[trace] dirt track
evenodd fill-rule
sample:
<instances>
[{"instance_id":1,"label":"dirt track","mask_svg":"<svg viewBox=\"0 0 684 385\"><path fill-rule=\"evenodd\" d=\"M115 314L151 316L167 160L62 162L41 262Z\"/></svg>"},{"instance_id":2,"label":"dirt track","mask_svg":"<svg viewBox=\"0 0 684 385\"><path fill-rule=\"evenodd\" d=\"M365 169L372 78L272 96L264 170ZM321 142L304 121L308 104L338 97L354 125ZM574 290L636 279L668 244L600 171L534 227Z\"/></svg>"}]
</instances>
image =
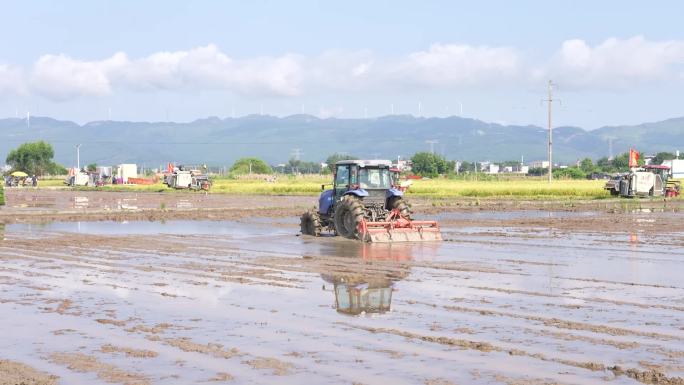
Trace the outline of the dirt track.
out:
<instances>
[{"instance_id":1,"label":"dirt track","mask_svg":"<svg viewBox=\"0 0 684 385\"><path fill-rule=\"evenodd\" d=\"M684 269L684 215L673 208L663 212L611 212L612 208L593 207L546 211L539 206L526 210L485 209L464 203L444 210L425 201L413 206L439 216L446 243L416 245L365 245L330 237L316 239L297 236L297 219L291 215L310 205L309 197L226 197L210 203L232 205L232 221L89 222L34 225L36 217L24 224L5 224L0 243L0 330L11 332L0 335L0 357L31 366L59 384L98 383L145 384L232 383L497 384L684 383L684 288L681 277ZM333 288L342 284L393 288L390 312L353 316L337 311ZM275 216L254 217L264 207L279 208ZM142 198L152 207L155 198Z\"/></svg>"}]
</instances>

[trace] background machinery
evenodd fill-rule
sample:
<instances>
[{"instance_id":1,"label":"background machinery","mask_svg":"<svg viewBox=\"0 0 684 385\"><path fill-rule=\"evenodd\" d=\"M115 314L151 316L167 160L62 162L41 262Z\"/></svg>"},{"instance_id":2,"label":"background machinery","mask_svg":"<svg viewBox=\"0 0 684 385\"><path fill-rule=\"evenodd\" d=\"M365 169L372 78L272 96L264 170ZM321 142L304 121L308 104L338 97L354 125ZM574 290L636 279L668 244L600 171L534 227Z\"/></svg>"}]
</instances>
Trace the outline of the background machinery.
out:
<instances>
[{"instance_id":1,"label":"background machinery","mask_svg":"<svg viewBox=\"0 0 684 385\"><path fill-rule=\"evenodd\" d=\"M650 197L656 196L674 197L679 195L681 190L681 183L670 178L670 167L665 165L647 165L639 168L634 168L627 173L619 174L606 182L605 189L609 191L613 196L632 197Z\"/></svg>"},{"instance_id":2,"label":"background machinery","mask_svg":"<svg viewBox=\"0 0 684 385\"><path fill-rule=\"evenodd\" d=\"M167 166L167 172L165 173L163 181L168 187L176 189L206 190L210 189L212 184L211 181L206 173L201 171L199 167L175 166L170 162Z\"/></svg>"}]
</instances>

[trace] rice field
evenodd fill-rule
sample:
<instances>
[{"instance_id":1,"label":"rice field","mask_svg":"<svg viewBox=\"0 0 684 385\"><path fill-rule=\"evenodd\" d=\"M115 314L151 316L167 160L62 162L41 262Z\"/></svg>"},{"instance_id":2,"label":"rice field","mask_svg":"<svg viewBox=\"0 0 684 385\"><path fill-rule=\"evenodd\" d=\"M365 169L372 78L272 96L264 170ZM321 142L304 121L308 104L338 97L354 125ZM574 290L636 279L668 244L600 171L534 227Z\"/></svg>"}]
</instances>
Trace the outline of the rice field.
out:
<instances>
[{"instance_id":1,"label":"rice field","mask_svg":"<svg viewBox=\"0 0 684 385\"><path fill-rule=\"evenodd\" d=\"M472 181L448 179L414 180L407 195L437 198L458 197L494 198L499 197L531 199L529 198L594 199L600 199L610 197L603 187L606 181L574 180L555 180L550 185L547 181L537 178L524 179L485 181ZM273 181L269 181L265 179L233 179L219 178L214 180L211 193L234 194L281 195L318 195L321 191L321 185L330 183L330 177L322 176L308 176L306 177L280 177ZM173 192L182 190L173 190L160 183L153 185L121 185L100 187L99 189L107 191ZM64 186L60 180L45 180L40 182L41 187L55 187ZM79 187L78 189L94 189L87 187Z\"/></svg>"},{"instance_id":2,"label":"rice field","mask_svg":"<svg viewBox=\"0 0 684 385\"><path fill-rule=\"evenodd\" d=\"M534 197L547 198L552 197L575 198L593 198L597 199L609 197L609 193L603 189L606 181L582 180L556 180L551 183L537 179L523 179L503 181L471 181L438 179L436 180L424 180L416 181L409 189L411 195L431 197L514 197L529 198Z\"/></svg>"}]
</instances>

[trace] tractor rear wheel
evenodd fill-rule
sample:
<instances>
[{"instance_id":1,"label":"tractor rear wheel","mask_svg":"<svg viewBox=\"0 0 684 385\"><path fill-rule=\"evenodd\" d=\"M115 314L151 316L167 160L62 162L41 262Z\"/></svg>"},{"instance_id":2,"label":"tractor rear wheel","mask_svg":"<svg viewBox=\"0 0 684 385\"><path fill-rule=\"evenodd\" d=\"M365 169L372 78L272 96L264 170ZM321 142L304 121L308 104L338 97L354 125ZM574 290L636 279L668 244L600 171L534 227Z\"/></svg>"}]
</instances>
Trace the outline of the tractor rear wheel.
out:
<instances>
[{"instance_id":1,"label":"tractor rear wheel","mask_svg":"<svg viewBox=\"0 0 684 385\"><path fill-rule=\"evenodd\" d=\"M390 210L397 209L402 217L406 219L411 220L411 211L408 202L401 197L391 197L388 204Z\"/></svg>"},{"instance_id":2,"label":"tractor rear wheel","mask_svg":"<svg viewBox=\"0 0 684 385\"><path fill-rule=\"evenodd\" d=\"M342 199L335 209L334 221L336 232L341 236L352 239L360 239L360 236L358 226L363 219L363 206L359 199L350 195L349 195L342 198Z\"/></svg>"},{"instance_id":3,"label":"tractor rear wheel","mask_svg":"<svg viewBox=\"0 0 684 385\"><path fill-rule=\"evenodd\" d=\"M309 210L302 215L300 219L300 223L301 233L305 235L312 235L317 237L321 234L322 227L319 213L313 210Z\"/></svg>"}]
</instances>

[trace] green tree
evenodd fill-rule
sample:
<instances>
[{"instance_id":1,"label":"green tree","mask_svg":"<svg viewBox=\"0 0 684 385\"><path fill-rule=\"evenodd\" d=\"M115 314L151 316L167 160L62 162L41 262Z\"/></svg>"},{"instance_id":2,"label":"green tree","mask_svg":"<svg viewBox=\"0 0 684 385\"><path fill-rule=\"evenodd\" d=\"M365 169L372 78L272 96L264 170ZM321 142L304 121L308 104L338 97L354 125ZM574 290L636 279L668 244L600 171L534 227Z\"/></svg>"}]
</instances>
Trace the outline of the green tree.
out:
<instances>
[{"instance_id":1,"label":"green tree","mask_svg":"<svg viewBox=\"0 0 684 385\"><path fill-rule=\"evenodd\" d=\"M459 171L460 173L471 172L471 171L474 172L475 170L475 164L467 161L462 161L460 166Z\"/></svg>"},{"instance_id":2,"label":"green tree","mask_svg":"<svg viewBox=\"0 0 684 385\"><path fill-rule=\"evenodd\" d=\"M618 155L611 161L613 168L619 171L625 171L629 169L629 153L623 153Z\"/></svg>"},{"instance_id":3,"label":"green tree","mask_svg":"<svg viewBox=\"0 0 684 385\"><path fill-rule=\"evenodd\" d=\"M252 157L242 158L237 160L230 169L230 173L235 175L246 174L252 173L257 174L268 174L272 173L271 167L261 159Z\"/></svg>"},{"instance_id":4,"label":"green tree","mask_svg":"<svg viewBox=\"0 0 684 385\"><path fill-rule=\"evenodd\" d=\"M611 161L606 157L602 157L604 158L600 158L596 163L596 166L600 171L608 173L614 172L615 170L613 166Z\"/></svg>"},{"instance_id":5,"label":"green tree","mask_svg":"<svg viewBox=\"0 0 684 385\"><path fill-rule=\"evenodd\" d=\"M13 170L23 171L31 175L44 175L50 173L56 168L56 164L53 162L54 152L50 144L43 141L27 143L20 145L17 149L10 151L6 159L6 163L11 166Z\"/></svg>"},{"instance_id":6,"label":"green tree","mask_svg":"<svg viewBox=\"0 0 684 385\"><path fill-rule=\"evenodd\" d=\"M553 169L553 177L556 179L585 179L587 174L580 168L576 167L568 167L566 168L557 168Z\"/></svg>"},{"instance_id":7,"label":"green tree","mask_svg":"<svg viewBox=\"0 0 684 385\"><path fill-rule=\"evenodd\" d=\"M528 175L533 176L540 176L547 175L548 173L548 168L544 167L538 167L534 168L530 168L528 171Z\"/></svg>"},{"instance_id":8,"label":"green tree","mask_svg":"<svg viewBox=\"0 0 684 385\"><path fill-rule=\"evenodd\" d=\"M420 152L413 155L411 159L412 161L412 169L414 173L423 176L429 176L434 177L440 174L445 174L451 171L449 168L449 163L445 158L440 155L428 152Z\"/></svg>"},{"instance_id":9,"label":"green tree","mask_svg":"<svg viewBox=\"0 0 684 385\"><path fill-rule=\"evenodd\" d=\"M656 156L651 160L652 164L660 165L663 161L667 160L671 160L676 158L676 156L674 153L666 152L660 152L656 154Z\"/></svg>"},{"instance_id":10,"label":"green tree","mask_svg":"<svg viewBox=\"0 0 684 385\"><path fill-rule=\"evenodd\" d=\"M97 164L95 163L90 163L92 164L88 164L86 168L87 171L92 172L96 171L97 167Z\"/></svg>"},{"instance_id":11,"label":"green tree","mask_svg":"<svg viewBox=\"0 0 684 385\"><path fill-rule=\"evenodd\" d=\"M330 172L334 172L335 163L342 160L354 160L359 159L358 157L351 155L342 154L338 153L334 153L327 158L325 162L328 166L328 168Z\"/></svg>"},{"instance_id":12,"label":"green tree","mask_svg":"<svg viewBox=\"0 0 684 385\"><path fill-rule=\"evenodd\" d=\"M586 174L591 173L595 171L595 167L591 158L584 158L581 162L579 167L583 172L588 173Z\"/></svg>"},{"instance_id":13,"label":"green tree","mask_svg":"<svg viewBox=\"0 0 684 385\"><path fill-rule=\"evenodd\" d=\"M3 179L2 184L0 184L0 206L1 206L5 205L4 192L4 181Z\"/></svg>"}]
</instances>

